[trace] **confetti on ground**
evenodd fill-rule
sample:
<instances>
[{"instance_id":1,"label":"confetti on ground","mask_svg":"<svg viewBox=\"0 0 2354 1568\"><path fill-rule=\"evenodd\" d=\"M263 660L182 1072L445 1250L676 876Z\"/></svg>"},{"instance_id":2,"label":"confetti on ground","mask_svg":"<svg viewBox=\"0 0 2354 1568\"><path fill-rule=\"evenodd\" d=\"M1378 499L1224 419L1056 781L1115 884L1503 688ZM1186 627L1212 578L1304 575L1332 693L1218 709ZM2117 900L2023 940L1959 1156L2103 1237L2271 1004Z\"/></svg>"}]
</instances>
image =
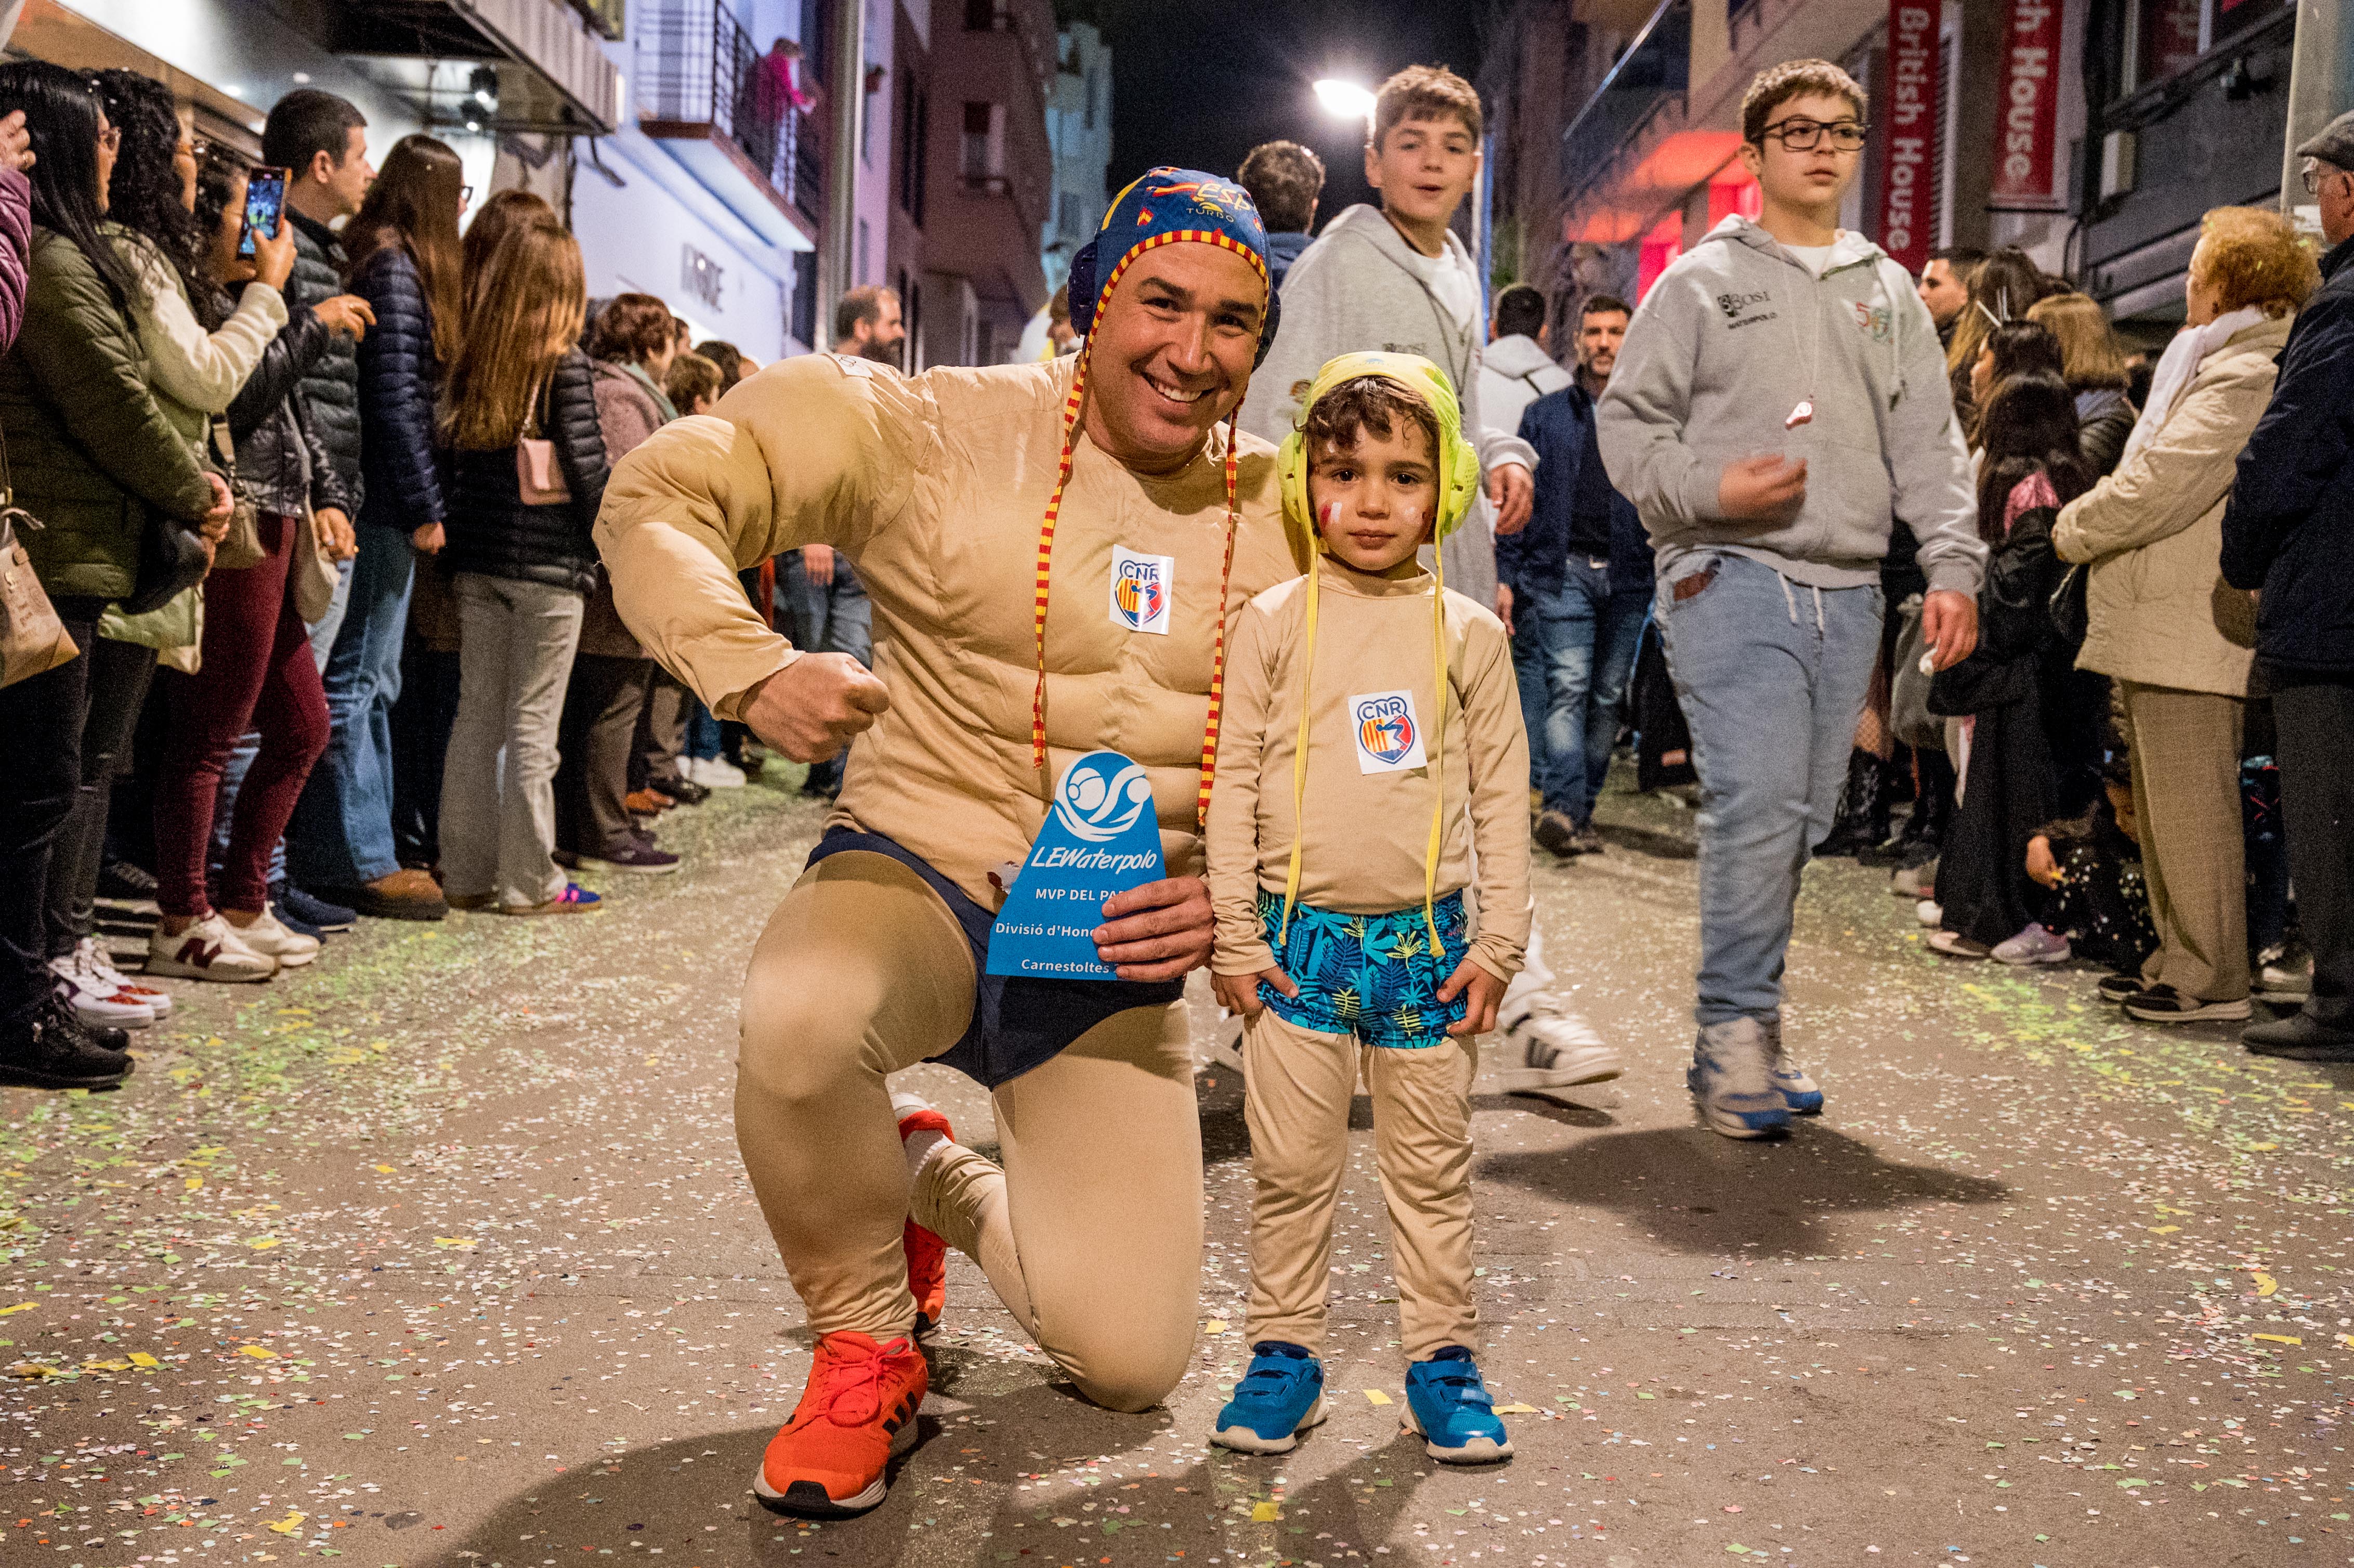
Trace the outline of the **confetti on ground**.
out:
<instances>
[{"instance_id":1,"label":"confetti on ground","mask_svg":"<svg viewBox=\"0 0 2354 1568\"><path fill-rule=\"evenodd\" d=\"M2240 1051L2230 1028L2140 1029L2090 999L2093 970L1954 965L1922 950L1884 874L1824 861L1806 874L1785 1032L1831 1101L1783 1145L1735 1145L1696 1129L1681 1082L1696 918L1690 811L1660 797L1604 796L1605 854L1535 868L1537 912L1564 1000L1622 1051L1628 1069L1609 1108L1564 1107L1501 1093L1502 1042L1484 1049L1474 1107L1479 1357L1518 1449L1508 1466L1437 1465L1391 1407L1405 1364L1394 1257L1369 1126L1352 1129L1336 1206L1326 1346L1330 1417L1279 1457L1211 1449L1207 1429L1247 1361L1249 1146L1235 1074L1197 1075L1207 1211L1196 1341L1176 1389L1141 1416L1088 1407L964 1258L953 1258L930 1398L883 1506L854 1520L789 1520L758 1507L747 1486L811 1366L807 1326L741 1174L732 1118L737 975L824 820L783 768L662 822L684 872L617 887L594 922L365 923L306 970L259 988L173 985L180 1013L138 1041L140 1071L119 1094L0 1094L0 1449L9 1568L528 1568L634 1558L652 1568L895 1563L908 1568L1553 1568L1753 1556L1777 1563L2341 1563L2354 1554L2348 1487L2354 1145L2329 1086ZM989 1096L927 1065L892 1080L936 1099L969 1142L1000 1141ZM133 949L133 913L109 906L115 946Z\"/></svg>"}]
</instances>

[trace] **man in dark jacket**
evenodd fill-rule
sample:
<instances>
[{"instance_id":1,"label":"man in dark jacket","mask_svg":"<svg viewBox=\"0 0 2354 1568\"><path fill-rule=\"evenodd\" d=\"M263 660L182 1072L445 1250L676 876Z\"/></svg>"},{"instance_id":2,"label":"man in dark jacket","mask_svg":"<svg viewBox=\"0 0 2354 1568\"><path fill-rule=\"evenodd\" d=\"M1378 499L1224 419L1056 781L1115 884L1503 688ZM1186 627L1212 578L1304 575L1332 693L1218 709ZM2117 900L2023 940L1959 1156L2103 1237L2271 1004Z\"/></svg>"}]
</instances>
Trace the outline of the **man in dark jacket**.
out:
<instances>
[{"instance_id":1,"label":"man in dark jacket","mask_svg":"<svg viewBox=\"0 0 2354 1568\"><path fill-rule=\"evenodd\" d=\"M1326 169L1316 153L1295 142L1279 140L1259 144L1246 155L1235 179L1250 195L1266 226L1270 287L1278 290L1290 265L1309 246Z\"/></svg>"},{"instance_id":2,"label":"man in dark jacket","mask_svg":"<svg viewBox=\"0 0 2354 1568\"><path fill-rule=\"evenodd\" d=\"M341 276L345 252L328 224L355 215L375 172L366 155L366 118L348 101L331 93L302 88L284 96L271 110L263 134L263 161L291 170L284 205L293 226L296 259L285 293L291 313L345 293ZM329 334L324 349L298 385L302 420L323 450L355 516L363 498L356 340L339 332ZM323 662L342 620L345 590L339 589L332 609L313 629L313 645Z\"/></svg>"},{"instance_id":3,"label":"man in dark jacket","mask_svg":"<svg viewBox=\"0 0 2354 1568\"><path fill-rule=\"evenodd\" d=\"M2257 654L2273 693L2289 862L2305 938L2315 957L2311 992L2299 1012L2245 1029L2242 1039L2256 1053L2304 1061L2354 1062L2354 113L2349 111L2299 147L2306 190L2317 199L2328 251L2320 264L2327 281L2300 312L2280 356L2273 400L2241 456L2223 524L2222 571L2232 587L2258 591Z\"/></svg>"},{"instance_id":4,"label":"man in dark jacket","mask_svg":"<svg viewBox=\"0 0 2354 1568\"><path fill-rule=\"evenodd\" d=\"M1607 382L1631 313L1623 301L1598 294L1585 301L1579 319L1577 383L1531 402L1518 428L1541 458L1532 519L1524 531L1497 537L1498 610L1511 630L1536 785L1543 801L1532 836L1558 856L1596 853L1604 846L1590 820L1606 775L1652 587L1651 551L1634 507L1610 485L1596 440L1595 396Z\"/></svg>"}]
</instances>

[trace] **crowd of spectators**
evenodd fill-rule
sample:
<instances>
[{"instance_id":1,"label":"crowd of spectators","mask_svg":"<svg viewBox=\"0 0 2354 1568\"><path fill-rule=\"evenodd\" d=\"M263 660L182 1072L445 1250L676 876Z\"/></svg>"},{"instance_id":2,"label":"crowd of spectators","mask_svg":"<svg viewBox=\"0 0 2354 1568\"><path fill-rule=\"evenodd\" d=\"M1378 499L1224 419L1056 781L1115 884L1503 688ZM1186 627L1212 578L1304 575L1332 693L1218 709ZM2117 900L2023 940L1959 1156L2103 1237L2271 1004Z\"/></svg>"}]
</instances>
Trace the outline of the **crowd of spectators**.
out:
<instances>
[{"instance_id":1,"label":"crowd of spectators","mask_svg":"<svg viewBox=\"0 0 2354 1568\"><path fill-rule=\"evenodd\" d=\"M258 162L193 134L165 85L132 72L13 61L0 76L0 422L14 505L1 544L38 586L13 583L0 717L15 757L0 792L0 1082L104 1087L132 1071L127 1035L171 1012L169 980L249 984L317 960L326 941L364 919L441 920L451 908L529 917L594 912L601 899L583 880L676 870L654 824L758 772L766 758L740 726L719 725L643 653L617 616L590 533L610 464L668 419L705 412L756 365L726 341L690 345L687 325L651 294L589 300L578 246L549 203L516 189L475 203L457 153L430 134L406 135L378 156L353 104L305 88L269 113ZM745 575L762 613L820 621L811 643L868 655L862 599L847 563L800 559ZM850 352L896 359L897 301L869 288L844 300L840 324ZM97 921L101 896L155 909L142 963L110 949ZM253 223L247 196L256 167L286 172L281 219Z\"/></svg>"}]
</instances>

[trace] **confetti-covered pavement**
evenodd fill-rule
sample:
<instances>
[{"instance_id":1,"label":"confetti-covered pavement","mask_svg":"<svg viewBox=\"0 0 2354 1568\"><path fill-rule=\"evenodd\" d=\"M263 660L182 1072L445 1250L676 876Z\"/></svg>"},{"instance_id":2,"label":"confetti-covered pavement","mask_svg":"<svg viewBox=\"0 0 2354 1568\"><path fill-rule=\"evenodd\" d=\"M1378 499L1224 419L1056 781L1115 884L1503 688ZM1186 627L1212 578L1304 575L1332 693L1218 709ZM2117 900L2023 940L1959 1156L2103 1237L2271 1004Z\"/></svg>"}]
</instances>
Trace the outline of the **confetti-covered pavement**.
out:
<instances>
[{"instance_id":1,"label":"confetti-covered pavement","mask_svg":"<svg viewBox=\"0 0 2354 1568\"><path fill-rule=\"evenodd\" d=\"M729 1118L737 986L750 944L819 828L779 767L663 826L685 874L627 881L596 918L365 926L310 971L262 987L186 988L123 1091L94 1096L0 1091L0 1562L74 1568L282 1562L515 1568L660 1556L673 1568L836 1560L845 1564L1682 1564L1763 1557L1783 1563L2296 1564L2354 1561L2342 1425L2354 1351L2346 1287L2354 1075L2247 1058L2222 1029L2159 1033L2096 1004L2088 970L2020 972L1938 959L1882 877L1844 862L1814 870L1801 911L1787 1038L1827 1086L1829 1113L1779 1147L1731 1143L1697 1128L1681 1084L1695 921L1688 814L1661 798L1606 797L1608 854L1537 872L1542 920L1571 999L1628 1054L1630 1075L1580 1110L1481 1093L1477 1114L1483 1364L1520 1448L1508 1467L1447 1471L1398 1432L1403 1375L1369 1130L1358 1133L1335 1260L1334 1418L1281 1459L1208 1452L1205 1429L1241 1364L1247 1171L1238 1081L1214 1066L1199 1075L1211 1212L1197 1363L1165 1410L1122 1417L1083 1404L957 1258L920 1446L873 1515L815 1528L769 1516L748 1491L758 1452L801 1388L809 1340L739 1171ZM985 1097L928 1066L912 1073L976 1144L993 1137Z\"/></svg>"}]
</instances>

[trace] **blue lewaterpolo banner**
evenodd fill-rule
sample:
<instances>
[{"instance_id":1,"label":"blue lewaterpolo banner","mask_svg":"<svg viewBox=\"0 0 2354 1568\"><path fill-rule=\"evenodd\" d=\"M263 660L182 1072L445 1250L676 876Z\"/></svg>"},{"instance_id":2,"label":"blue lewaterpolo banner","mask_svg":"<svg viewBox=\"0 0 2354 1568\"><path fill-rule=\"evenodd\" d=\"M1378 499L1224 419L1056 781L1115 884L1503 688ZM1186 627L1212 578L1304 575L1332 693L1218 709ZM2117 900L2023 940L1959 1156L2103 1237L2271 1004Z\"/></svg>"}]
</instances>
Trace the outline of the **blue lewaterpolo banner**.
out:
<instances>
[{"instance_id":1,"label":"blue lewaterpolo banner","mask_svg":"<svg viewBox=\"0 0 2354 1568\"><path fill-rule=\"evenodd\" d=\"M1055 786L1051 809L991 929L985 971L991 975L1115 980L1114 969L1101 962L1091 933L1101 924L1101 905L1114 894L1163 878L1163 859L1150 782L1142 767L1118 752L1099 749L1073 760Z\"/></svg>"}]
</instances>

